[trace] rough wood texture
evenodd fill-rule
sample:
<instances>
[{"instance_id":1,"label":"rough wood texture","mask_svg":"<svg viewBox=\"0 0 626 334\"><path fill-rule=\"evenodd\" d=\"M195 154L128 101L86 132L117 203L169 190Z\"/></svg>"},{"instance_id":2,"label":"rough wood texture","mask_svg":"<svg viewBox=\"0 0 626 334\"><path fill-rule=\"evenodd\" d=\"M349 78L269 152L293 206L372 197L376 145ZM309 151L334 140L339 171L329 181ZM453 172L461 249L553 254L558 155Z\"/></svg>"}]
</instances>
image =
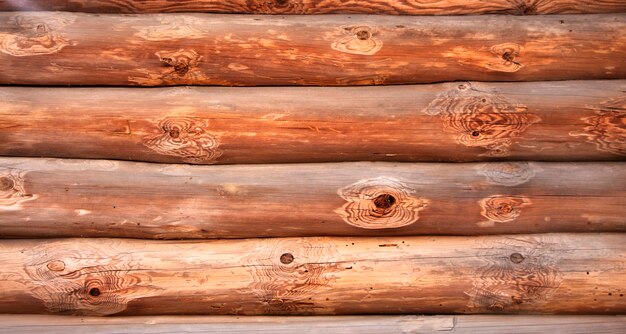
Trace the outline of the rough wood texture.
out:
<instances>
[{"instance_id":1,"label":"rough wood texture","mask_svg":"<svg viewBox=\"0 0 626 334\"><path fill-rule=\"evenodd\" d=\"M46 88L0 87L0 155L137 160L153 162L208 164L310 162L380 160L393 161L458 161L525 160L580 161L623 160L626 154L626 80L517 83L496 83L462 82L431 85L368 87L255 87L251 88L187 87L139 89L123 88Z\"/></svg>"},{"instance_id":2,"label":"rough wood texture","mask_svg":"<svg viewBox=\"0 0 626 334\"><path fill-rule=\"evenodd\" d=\"M272 333L283 334L306 333L364 334L421 333L444 332L448 333L487 334L523 333L530 334L561 333L566 334L622 334L626 329L626 316L556 316L482 315L432 316L319 316L310 317L250 316L245 317L225 316L148 316L126 317L87 317L32 315L0 315L0 331L15 334L45 333L50 334L82 334L88 332L92 334L152 334L175 333L185 334L200 333L236 334L253 333Z\"/></svg>"},{"instance_id":3,"label":"rough wood texture","mask_svg":"<svg viewBox=\"0 0 626 334\"><path fill-rule=\"evenodd\" d=\"M238 166L191 166L102 161L2 158L0 162L0 235L7 237L98 236L147 238L185 238L344 235L477 234L553 232L626 231L626 163L537 163L443 164L431 163L415 164L367 163L306 164Z\"/></svg>"},{"instance_id":4,"label":"rough wood texture","mask_svg":"<svg viewBox=\"0 0 626 334\"><path fill-rule=\"evenodd\" d=\"M213 314L217 315L306 314L485 313L526 313L613 314L626 312L626 234L543 234L481 237L287 238L204 241L152 241L124 239L5 240L0 243L0 313L38 313L106 315Z\"/></svg>"},{"instance_id":5,"label":"rough wood texture","mask_svg":"<svg viewBox=\"0 0 626 334\"><path fill-rule=\"evenodd\" d=\"M626 78L626 16L621 14L604 14L520 17L506 16L422 17L343 15L311 16L269 16L202 14L149 14L134 16L81 14L62 12L2 12L0 16L0 84L67 85L133 85L148 86L196 84L203 85L342 85L420 83L462 80L507 81ZM24 75L26 69L37 69L37 75Z\"/></svg>"},{"instance_id":6,"label":"rough wood texture","mask_svg":"<svg viewBox=\"0 0 626 334\"><path fill-rule=\"evenodd\" d=\"M48 0L41 1L22 0L0 0L0 11L26 11L31 10L74 11L100 13L139 13L184 12L243 13L268 14L318 14L341 13L431 15L505 14L523 15L544 14L610 13L626 12L626 2L619 0L458 0L427 1L397 0L356 0L351 1L333 0L180 0L173 1L161 0Z\"/></svg>"}]
</instances>

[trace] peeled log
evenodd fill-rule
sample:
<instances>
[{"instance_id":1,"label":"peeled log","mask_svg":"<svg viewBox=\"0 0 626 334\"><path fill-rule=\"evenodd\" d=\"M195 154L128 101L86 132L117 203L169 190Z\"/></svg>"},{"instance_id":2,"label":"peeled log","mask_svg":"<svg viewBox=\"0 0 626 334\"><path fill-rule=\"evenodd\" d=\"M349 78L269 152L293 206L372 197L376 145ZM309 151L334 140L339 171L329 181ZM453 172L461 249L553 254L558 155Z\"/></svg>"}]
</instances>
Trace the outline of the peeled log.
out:
<instances>
[{"instance_id":1,"label":"peeled log","mask_svg":"<svg viewBox=\"0 0 626 334\"><path fill-rule=\"evenodd\" d=\"M107 161L0 158L0 235L7 237L50 237L69 236L159 238L217 238L340 235L486 234L509 233L626 231L626 163L545 163L531 162L468 164L425 163L421 164L361 163L207 166L168 165Z\"/></svg>"},{"instance_id":2,"label":"peeled log","mask_svg":"<svg viewBox=\"0 0 626 334\"><path fill-rule=\"evenodd\" d=\"M193 85L352 85L425 83L461 80L499 81L518 81L626 78L626 15L614 14L516 17L508 16L425 17L342 15L310 16L267 16L208 14L97 15L62 12L2 12L0 16L0 84L65 85L136 85L140 86ZM24 75L24 69L37 69L37 75Z\"/></svg>"},{"instance_id":3,"label":"peeled log","mask_svg":"<svg viewBox=\"0 0 626 334\"><path fill-rule=\"evenodd\" d=\"M25 11L30 10L73 11L99 13L139 13L184 12L240 13L269 14L318 14L341 13L423 15L457 15L480 14L512 14L519 15L552 14L603 13L617 13L626 11L626 3L619 0L561 0L539 1L517 0L453 0L431 1L365 0L342 1L338 0L277 0L273 1L261 0L179 0L173 1L161 0L41 0L34 2L30 0L0 0L0 11Z\"/></svg>"},{"instance_id":4,"label":"peeled log","mask_svg":"<svg viewBox=\"0 0 626 334\"><path fill-rule=\"evenodd\" d=\"M42 313L96 315L140 315L185 314L246 315L277 314L300 315L430 313L522 313L617 314L626 312L625 286L626 282L626 234L540 234L533 235L465 237L285 238L203 241L155 241L116 239L5 240L0 243L0 313Z\"/></svg>"},{"instance_id":5,"label":"peeled log","mask_svg":"<svg viewBox=\"0 0 626 334\"><path fill-rule=\"evenodd\" d=\"M291 316L287 317L275 316L147 316L125 317L84 317L37 315L0 315L0 331L15 334L28 334L44 332L48 334L83 334L87 332L91 334L159 334L168 333L191 334L203 333L232 334L269 333L280 334L307 333L361 334L418 333L442 332L460 334L495 334L518 333L534 334L557 333L579 334L600 333L621 333L626 330L626 316L560 316L542 315L538 316L518 315L460 315L418 316L414 315L400 316Z\"/></svg>"},{"instance_id":6,"label":"peeled log","mask_svg":"<svg viewBox=\"0 0 626 334\"><path fill-rule=\"evenodd\" d=\"M0 155L134 160L154 162L208 164L312 162L382 160L393 161L476 161L499 160L594 161L625 160L626 80L517 83L495 83L463 82L429 85L376 87L254 87L250 88L188 87L140 89L122 88L64 88L0 87Z\"/></svg>"}]
</instances>

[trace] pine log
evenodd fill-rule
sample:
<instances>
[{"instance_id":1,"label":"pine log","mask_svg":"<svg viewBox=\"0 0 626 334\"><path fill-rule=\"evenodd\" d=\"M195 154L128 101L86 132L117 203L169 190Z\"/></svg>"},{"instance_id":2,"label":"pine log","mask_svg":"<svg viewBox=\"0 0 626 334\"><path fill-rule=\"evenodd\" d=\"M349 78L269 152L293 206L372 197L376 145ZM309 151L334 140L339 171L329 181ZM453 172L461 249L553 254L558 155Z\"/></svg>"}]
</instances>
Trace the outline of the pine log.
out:
<instances>
[{"instance_id":1,"label":"pine log","mask_svg":"<svg viewBox=\"0 0 626 334\"><path fill-rule=\"evenodd\" d=\"M0 155L15 156L115 159L155 162L205 164L315 162L383 160L388 161L482 161L505 160L586 161L624 160L626 156L626 80L516 83L462 82L432 85L368 87L253 87L226 88L218 87L130 88L66 88L0 87Z\"/></svg>"},{"instance_id":2,"label":"pine log","mask_svg":"<svg viewBox=\"0 0 626 334\"><path fill-rule=\"evenodd\" d=\"M159 334L168 333L191 334L203 333L230 334L266 333L281 334L308 333L359 334L429 333L440 332L460 334L499 334L514 333L537 334L555 333L570 334L623 334L626 330L626 316L565 316L543 315L458 315L418 316L414 315L398 316L306 316L302 317L260 316L237 317L233 316L146 316L124 317L88 317L33 315L0 315L0 331L13 334L30 334L35 333L58 334Z\"/></svg>"},{"instance_id":3,"label":"pine log","mask_svg":"<svg viewBox=\"0 0 626 334\"><path fill-rule=\"evenodd\" d=\"M107 15L60 12L2 12L0 16L0 84L57 85L127 85L150 86L180 85L351 85L425 83L461 80L499 81L521 81L587 79L626 79L626 16L621 14L603 14L517 17L508 16L427 17L343 15L309 16L265 16L214 14L183 14Z\"/></svg>"},{"instance_id":4,"label":"pine log","mask_svg":"<svg viewBox=\"0 0 626 334\"><path fill-rule=\"evenodd\" d=\"M73 236L154 238L164 239L311 236L329 235L342 236L412 235L419 234L459 234L464 235L514 233L568 232L626 232L626 163L546 163L530 162L470 164L423 163L419 164L358 163L210 166L166 165L109 161L63 160L27 158L0 158L0 237L69 237Z\"/></svg>"},{"instance_id":5,"label":"pine log","mask_svg":"<svg viewBox=\"0 0 626 334\"><path fill-rule=\"evenodd\" d=\"M555 14L613 13L626 12L626 2L619 0L551 0L547 1L535 0L452 0L430 1L390 0L354 0L350 1L334 0L184 0L171 1L163 0L0 0L0 11L71 11L101 13L149 13L172 12L197 12L259 14L318 14L345 13L419 15L460 15L483 14L512 14L516 15Z\"/></svg>"},{"instance_id":6,"label":"pine log","mask_svg":"<svg viewBox=\"0 0 626 334\"><path fill-rule=\"evenodd\" d=\"M319 315L443 313L512 313L613 314L626 312L626 265L626 234L553 234L465 237L290 238L246 239L207 241L154 241L124 239L3 240L0 245L0 313L38 313L94 315L172 315L176 314L249 315L281 314L290 315Z\"/></svg>"}]
</instances>

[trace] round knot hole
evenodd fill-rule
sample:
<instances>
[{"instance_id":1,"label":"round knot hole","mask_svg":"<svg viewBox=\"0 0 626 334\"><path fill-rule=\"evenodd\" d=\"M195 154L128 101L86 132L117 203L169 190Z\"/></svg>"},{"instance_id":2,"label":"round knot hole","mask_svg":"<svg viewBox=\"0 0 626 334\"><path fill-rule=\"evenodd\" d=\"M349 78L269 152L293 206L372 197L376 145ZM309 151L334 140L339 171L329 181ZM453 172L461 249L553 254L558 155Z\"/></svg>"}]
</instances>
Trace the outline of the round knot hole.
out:
<instances>
[{"instance_id":1,"label":"round knot hole","mask_svg":"<svg viewBox=\"0 0 626 334\"><path fill-rule=\"evenodd\" d=\"M393 195L387 194L382 194L378 196L373 200L375 206L379 209L385 210L390 208L396 203L396 199Z\"/></svg>"},{"instance_id":2,"label":"round knot hole","mask_svg":"<svg viewBox=\"0 0 626 334\"><path fill-rule=\"evenodd\" d=\"M294 260L294 256L290 253L285 253L280 256L280 262L284 264L289 264L293 262Z\"/></svg>"},{"instance_id":3,"label":"round knot hole","mask_svg":"<svg viewBox=\"0 0 626 334\"><path fill-rule=\"evenodd\" d=\"M286 6L284 5L288 4L289 1L287 0L277 0L275 1L278 6Z\"/></svg>"},{"instance_id":4,"label":"round knot hole","mask_svg":"<svg viewBox=\"0 0 626 334\"><path fill-rule=\"evenodd\" d=\"M510 255L510 261L514 263L518 264L524 261L525 258L519 253L514 253Z\"/></svg>"},{"instance_id":5,"label":"round knot hole","mask_svg":"<svg viewBox=\"0 0 626 334\"><path fill-rule=\"evenodd\" d=\"M14 185L14 181L10 178L6 177L0 177L0 191L7 191L13 189Z\"/></svg>"},{"instance_id":6,"label":"round knot hole","mask_svg":"<svg viewBox=\"0 0 626 334\"><path fill-rule=\"evenodd\" d=\"M169 131L169 133L170 137L175 138L179 138L180 134L180 131L177 129L173 129Z\"/></svg>"},{"instance_id":7,"label":"round knot hole","mask_svg":"<svg viewBox=\"0 0 626 334\"><path fill-rule=\"evenodd\" d=\"M480 136L480 132L476 130L477 131L473 131L471 134L472 137L476 137Z\"/></svg>"},{"instance_id":8,"label":"round knot hole","mask_svg":"<svg viewBox=\"0 0 626 334\"><path fill-rule=\"evenodd\" d=\"M52 261L47 264L47 268L52 271L61 271L65 269L65 264L63 261L57 260L53 260L55 261Z\"/></svg>"},{"instance_id":9,"label":"round knot hole","mask_svg":"<svg viewBox=\"0 0 626 334\"><path fill-rule=\"evenodd\" d=\"M371 36L370 32L365 30L359 30L356 34L357 38L360 40L366 40L370 38Z\"/></svg>"},{"instance_id":10,"label":"round knot hole","mask_svg":"<svg viewBox=\"0 0 626 334\"><path fill-rule=\"evenodd\" d=\"M515 58L515 55L513 51L507 51L503 53L502 58L504 60L508 62L512 62Z\"/></svg>"},{"instance_id":11,"label":"round knot hole","mask_svg":"<svg viewBox=\"0 0 626 334\"><path fill-rule=\"evenodd\" d=\"M97 288L91 288L88 293L89 293L90 296L96 297L100 295L101 293L99 289Z\"/></svg>"}]
</instances>

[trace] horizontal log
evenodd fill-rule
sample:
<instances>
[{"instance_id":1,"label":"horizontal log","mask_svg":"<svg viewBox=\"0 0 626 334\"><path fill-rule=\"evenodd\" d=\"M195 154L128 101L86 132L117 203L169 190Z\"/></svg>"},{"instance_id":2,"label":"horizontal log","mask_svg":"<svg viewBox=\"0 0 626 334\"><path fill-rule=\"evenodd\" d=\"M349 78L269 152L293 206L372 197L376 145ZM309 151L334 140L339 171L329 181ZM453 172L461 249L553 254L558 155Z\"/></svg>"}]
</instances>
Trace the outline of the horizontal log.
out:
<instances>
[{"instance_id":1,"label":"horizontal log","mask_svg":"<svg viewBox=\"0 0 626 334\"><path fill-rule=\"evenodd\" d=\"M432 313L522 313L613 314L626 312L625 292L626 280L626 234L556 234L470 237L287 238L219 240L215 241L153 241L122 239L3 240L0 244L0 313L42 313L96 315L171 315L178 314L249 315L278 314L298 315Z\"/></svg>"},{"instance_id":2,"label":"horizontal log","mask_svg":"<svg viewBox=\"0 0 626 334\"><path fill-rule=\"evenodd\" d=\"M0 11L71 11L101 13L148 13L171 12L193 12L275 14L319 14L342 13L424 15L508 14L521 15L546 14L609 13L626 12L626 3L619 0L561 0L539 1L517 0L453 0L431 1L363 0L350 1L330 0L277 0L273 1L261 0L179 0L175 1L161 0L42 0L37 1L27 0L0 0Z\"/></svg>"},{"instance_id":3,"label":"horizontal log","mask_svg":"<svg viewBox=\"0 0 626 334\"><path fill-rule=\"evenodd\" d=\"M135 88L66 88L0 87L0 155L21 156L136 160L154 162L208 164L314 162L381 160L392 161L473 161L506 160L581 161L623 160L626 156L626 143L624 139L626 107L626 80L513 83L490 83L470 82L409 86L363 87L253 87L249 88L189 87L139 89Z\"/></svg>"},{"instance_id":4,"label":"horizontal log","mask_svg":"<svg viewBox=\"0 0 626 334\"><path fill-rule=\"evenodd\" d=\"M264 16L213 14L148 14L135 16L107 14L100 15L60 12L1 12L0 17L0 84L59 85L136 85L141 86L192 85L357 85L423 83L461 80L504 81L566 80L571 79L626 79L626 16L619 14L602 14L522 17L504 16L424 17L341 15L311 16ZM27 75L29 69L37 69L37 75Z\"/></svg>"},{"instance_id":5,"label":"horizontal log","mask_svg":"<svg viewBox=\"0 0 626 334\"><path fill-rule=\"evenodd\" d=\"M626 163L540 163L440 164L436 163L412 164L372 163L261 165L243 166L191 166L102 161L0 158L0 237L54 237L67 236L161 238L222 238L290 236L349 235L480 234L555 232L626 232Z\"/></svg>"},{"instance_id":6,"label":"horizontal log","mask_svg":"<svg viewBox=\"0 0 626 334\"><path fill-rule=\"evenodd\" d=\"M17 334L45 333L50 334L82 334L86 332L93 334L151 334L174 333L186 334L199 333L237 334L260 333L272 333L283 334L302 333L371 334L444 332L448 333L487 334L523 333L530 334L559 333L577 334L600 333L623 333L626 329L626 316L565 316L543 315L536 316L520 315L461 315L417 316L413 315L401 316L308 316L304 317L258 316L237 317L233 316L146 316L124 317L84 317L37 315L0 315L0 330L8 333Z\"/></svg>"}]
</instances>

